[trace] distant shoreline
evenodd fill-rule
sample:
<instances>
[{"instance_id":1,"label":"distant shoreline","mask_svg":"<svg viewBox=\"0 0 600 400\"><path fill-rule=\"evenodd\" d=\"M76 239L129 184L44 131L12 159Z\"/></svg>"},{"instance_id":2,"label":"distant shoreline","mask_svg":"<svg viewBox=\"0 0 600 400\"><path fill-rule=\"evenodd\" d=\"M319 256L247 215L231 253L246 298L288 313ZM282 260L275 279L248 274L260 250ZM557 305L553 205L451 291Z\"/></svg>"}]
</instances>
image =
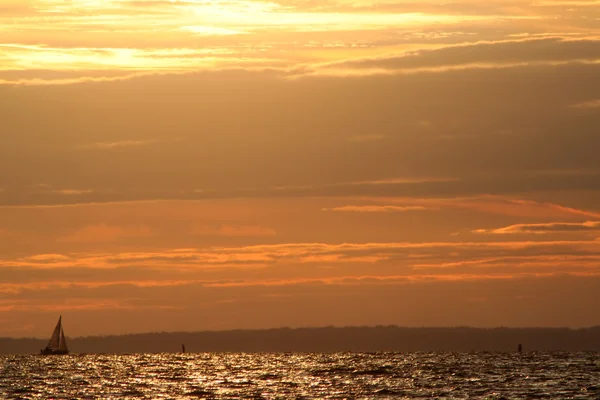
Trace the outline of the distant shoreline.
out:
<instances>
[{"instance_id":1,"label":"distant shoreline","mask_svg":"<svg viewBox=\"0 0 600 400\"><path fill-rule=\"evenodd\" d=\"M457 327L451 328L415 328L392 326L368 327L275 328L271 329L186 332L160 332L67 338L69 349L74 353L133 353L180 352L183 343L188 353L207 352L329 352L352 351L359 352L392 351L408 352L413 351L516 351L520 343L525 351L600 351L600 326L585 328L510 328L506 327L490 328ZM0 338L0 354L33 354L46 345L48 339L28 338Z\"/></svg>"}]
</instances>

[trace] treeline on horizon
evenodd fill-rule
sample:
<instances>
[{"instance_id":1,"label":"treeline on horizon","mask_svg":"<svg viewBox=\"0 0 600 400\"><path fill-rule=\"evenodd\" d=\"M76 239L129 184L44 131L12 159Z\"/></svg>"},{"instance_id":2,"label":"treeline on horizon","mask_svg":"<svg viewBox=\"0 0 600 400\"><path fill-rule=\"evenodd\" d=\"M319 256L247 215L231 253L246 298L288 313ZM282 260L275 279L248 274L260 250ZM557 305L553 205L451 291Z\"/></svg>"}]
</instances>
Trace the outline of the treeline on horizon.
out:
<instances>
[{"instance_id":1,"label":"treeline on horizon","mask_svg":"<svg viewBox=\"0 0 600 400\"><path fill-rule=\"evenodd\" d=\"M479 328L464 327L444 328L412 328L393 326L368 327L276 328L272 329L187 332L161 332L121 335L66 338L71 353L106 353L110 354L137 353L171 353L180 352L183 343L188 353L221 352L368 352L386 351L403 352L426 351L451 351L456 352L489 351L514 352L521 343L524 351L600 351L600 326L576 329L564 328ZM48 339L28 338L0 338L0 354L37 354L47 343Z\"/></svg>"}]
</instances>

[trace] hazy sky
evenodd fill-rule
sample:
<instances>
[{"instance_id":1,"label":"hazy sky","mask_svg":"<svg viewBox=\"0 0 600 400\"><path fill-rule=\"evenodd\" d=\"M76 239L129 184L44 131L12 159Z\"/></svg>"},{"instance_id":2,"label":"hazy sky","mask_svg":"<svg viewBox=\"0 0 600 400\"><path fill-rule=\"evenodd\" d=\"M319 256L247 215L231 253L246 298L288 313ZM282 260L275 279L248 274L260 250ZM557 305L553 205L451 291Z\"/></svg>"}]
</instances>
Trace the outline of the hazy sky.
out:
<instances>
[{"instance_id":1,"label":"hazy sky","mask_svg":"<svg viewBox=\"0 0 600 400\"><path fill-rule=\"evenodd\" d=\"M600 0L279 0L2 0L0 6L0 336L48 336L61 313L68 336L137 332L339 325L476 326L590 326L600 322Z\"/></svg>"}]
</instances>

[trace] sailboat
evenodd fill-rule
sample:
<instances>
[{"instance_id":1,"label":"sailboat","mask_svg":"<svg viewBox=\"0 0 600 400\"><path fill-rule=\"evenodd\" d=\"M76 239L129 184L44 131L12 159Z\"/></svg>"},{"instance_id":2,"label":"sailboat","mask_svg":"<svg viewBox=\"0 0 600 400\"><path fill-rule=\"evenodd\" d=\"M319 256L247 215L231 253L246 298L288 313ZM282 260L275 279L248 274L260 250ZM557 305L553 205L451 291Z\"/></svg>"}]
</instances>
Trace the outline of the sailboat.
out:
<instances>
[{"instance_id":1,"label":"sailboat","mask_svg":"<svg viewBox=\"0 0 600 400\"><path fill-rule=\"evenodd\" d=\"M57 324L49 341L47 346L43 349L41 349L41 355L64 355L69 354L65 338L61 320L63 316L60 316Z\"/></svg>"}]
</instances>

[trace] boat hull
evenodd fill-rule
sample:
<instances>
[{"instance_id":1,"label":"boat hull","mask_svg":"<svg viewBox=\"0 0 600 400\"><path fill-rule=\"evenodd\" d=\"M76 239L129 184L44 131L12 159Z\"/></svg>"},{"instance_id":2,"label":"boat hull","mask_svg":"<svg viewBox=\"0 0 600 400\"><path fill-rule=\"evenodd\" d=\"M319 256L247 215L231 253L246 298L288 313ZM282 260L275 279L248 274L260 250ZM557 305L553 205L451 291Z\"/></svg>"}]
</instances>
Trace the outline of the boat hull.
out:
<instances>
[{"instance_id":1,"label":"boat hull","mask_svg":"<svg viewBox=\"0 0 600 400\"><path fill-rule=\"evenodd\" d=\"M41 355L65 355L69 354L69 351L67 350L56 349L44 348L46 349L42 349L40 352Z\"/></svg>"}]
</instances>

